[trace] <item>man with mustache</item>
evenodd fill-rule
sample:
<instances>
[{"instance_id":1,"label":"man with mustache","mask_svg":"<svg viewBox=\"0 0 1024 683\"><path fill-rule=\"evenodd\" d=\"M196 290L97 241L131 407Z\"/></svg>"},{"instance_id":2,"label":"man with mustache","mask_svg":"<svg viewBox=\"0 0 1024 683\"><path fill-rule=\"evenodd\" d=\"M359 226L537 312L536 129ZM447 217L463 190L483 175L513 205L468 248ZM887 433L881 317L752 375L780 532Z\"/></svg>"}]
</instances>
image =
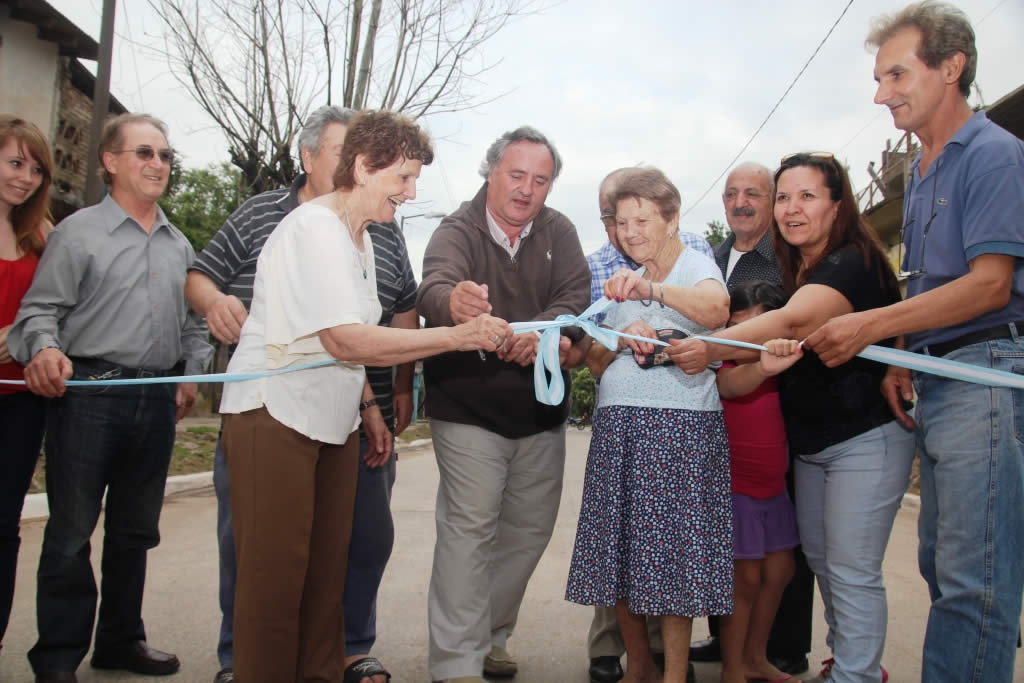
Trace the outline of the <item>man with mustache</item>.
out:
<instances>
[{"instance_id":1,"label":"man with mustache","mask_svg":"<svg viewBox=\"0 0 1024 683\"><path fill-rule=\"evenodd\" d=\"M760 280L781 284L782 280L773 246L771 233L774 185L772 172L760 163L746 162L733 169L727 178L722 198L731 235L717 248L715 258L726 280L729 293L745 282ZM768 646L768 657L772 664L785 673L799 674L810 668L806 653L810 651L813 608L814 577L801 550L797 547L794 551L796 571L780 602ZM696 661L720 661L719 618L712 616L709 620L710 638L691 644L690 659ZM792 498L792 477L789 473L787 483Z\"/></svg>"},{"instance_id":2,"label":"man with mustache","mask_svg":"<svg viewBox=\"0 0 1024 683\"><path fill-rule=\"evenodd\" d=\"M529 578L549 541L559 506L565 455L565 426L568 413L568 372L561 371L567 387L562 404L550 407L535 400L533 364L538 350L538 334L518 334L492 354L453 352L425 359L426 403L440 476L435 513L437 534L429 593L429 669L433 679L457 683L485 683L481 675L512 676L519 668L506 649ZM589 305L590 273L573 223L544 203L563 163L553 144L538 130L525 126L500 136L489 148L480 172L487 179L475 197L441 221L426 250L416 307L429 326L457 325L486 312L510 321L551 320L562 314L578 315ZM582 345L569 346L583 336L577 327L562 330L560 353L563 369L583 361Z\"/></svg>"}]
</instances>

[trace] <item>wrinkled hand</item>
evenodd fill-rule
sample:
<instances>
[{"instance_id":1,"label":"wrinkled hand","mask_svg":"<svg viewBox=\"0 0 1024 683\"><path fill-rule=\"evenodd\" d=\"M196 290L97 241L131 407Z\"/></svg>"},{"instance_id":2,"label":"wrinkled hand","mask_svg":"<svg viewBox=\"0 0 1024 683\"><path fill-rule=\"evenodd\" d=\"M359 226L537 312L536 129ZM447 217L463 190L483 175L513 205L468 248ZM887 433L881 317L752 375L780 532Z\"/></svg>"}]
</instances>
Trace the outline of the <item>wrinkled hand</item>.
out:
<instances>
[{"instance_id":1,"label":"wrinkled hand","mask_svg":"<svg viewBox=\"0 0 1024 683\"><path fill-rule=\"evenodd\" d=\"M895 366L889 366L886 374L881 384L880 390L898 421L909 430L918 427L915 421L906 411L903 404L904 400L908 402L913 399L913 386L911 373L908 369Z\"/></svg>"},{"instance_id":2,"label":"wrinkled hand","mask_svg":"<svg viewBox=\"0 0 1024 683\"><path fill-rule=\"evenodd\" d=\"M395 416L395 427L394 436L397 437L408 427L411 422L413 409L413 400L411 391L395 391L393 394L393 405Z\"/></svg>"},{"instance_id":3,"label":"wrinkled hand","mask_svg":"<svg viewBox=\"0 0 1024 683\"><path fill-rule=\"evenodd\" d=\"M452 328L456 342L456 349L460 351L471 351L475 350L496 351L508 342L512 335L512 330L505 320L484 314L473 318Z\"/></svg>"},{"instance_id":4,"label":"wrinkled hand","mask_svg":"<svg viewBox=\"0 0 1024 683\"><path fill-rule=\"evenodd\" d=\"M489 314L493 308L488 301L488 288L486 284L480 285L468 280L457 283L451 294L449 301L449 310L452 321L456 324L464 323L482 314Z\"/></svg>"},{"instance_id":5,"label":"wrinkled hand","mask_svg":"<svg viewBox=\"0 0 1024 683\"><path fill-rule=\"evenodd\" d=\"M804 355L798 341L786 339L773 339L764 344L768 350L761 352L760 362L762 370L768 376L778 375L796 363Z\"/></svg>"},{"instance_id":6,"label":"wrinkled hand","mask_svg":"<svg viewBox=\"0 0 1024 683\"><path fill-rule=\"evenodd\" d=\"M7 343L7 337L12 325L8 325L0 328L0 363L8 363L13 361L13 359L10 355Z\"/></svg>"},{"instance_id":7,"label":"wrinkled hand","mask_svg":"<svg viewBox=\"0 0 1024 683\"><path fill-rule=\"evenodd\" d=\"M539 336L531 331L512 336L507 343L497 349L497 357L510 363L517 363L523 366L527 366L535 362L539 343Z\"/></svg>"},{"instance_id":8,"label":"wrinkled hand","mask_svg":"<svg viewBox=\"0 0 1024 683\"><path fill-rule=\"evenodd\" d=\"M651 300L653 291L653 284L635 271L623 268L618 271L605 282L604 293L607 298L620 302L627 300Z\"/></svg>"},{"instance_id":9,"label":"wrinkled hand","mask_svg":"<svg viewBox=\"0 0 1024 683\"><path fill-rule=\"evenodd\" d=\"M709 362L709 346L707 342L695 339L669 339L670 346L664 351L674 363L687 374L694 375L704 371L707 367Z\"/></svg>"},{"instance_id":10,"label":"wrinkled hand","mask_svg":"<svg viewBox=\"0 0 1024 683\"><path fill-rule=\"evenodd\" d=\"M25 378L27 388L34 393L49 398L62 396L66 388L64 381L72 377L72 362L57 348L47 348L39 351L25 368Z\"/></svg>"},{"instance_id":11,"label":"wrinkled hand","mask_svg":"<svg viewBox=\"0 0 1024 683\"><path fill-rule=\"evenodd\" d=\"M619 349L628 348L632 350L635 359L638 363L642 363L648 355L654 354L655 349L655 345L649 342L645 342L619 337L618 342ZM621 330L623 333L650 338L657 338L657 334L656 330L644 321L635 321Z\"/></svg>"},{"instance_id":12,"label":"wrinkled hand","mask_svg":"<svg viewBox=\"0 0 1024 683\"><path fill-rule=\"evenodd\" d=\"M177 383L175 399L176 411L176 422L180 421L191 409L195 402L198 391L198 387L196 383Z\"/></svg>"},{"instance_id":13,"label":"wrinkled hand","mask_svg":"<svg viewBox=\"0 0 1024 683\"><path fill-rule=\"evenodd\" d=\"M371 468L381 466L389 460L392 450L392 435L384 420L379 406L373 405L362 411L361 415L363 427L368 439L369 447L364 456L364 462Z\"/></svg>"},{"instance_id":14,"label":"wrinkled hand","mask_svg":"<svg viewBox=\"0 0 1024 683\"><path fill-rule=\"evenodd\" d=\"M235 296L226 294L219 297L207 310L206 320L210 331L217 340L226 344L234 344L239 342L242 327L249 314L240 300Z\"/></svg>"},{"instance_id":15,"label":"wrinkled hand","mask_svg":"<svg viewBox=\"0 0 1024 683\"><path fill-rule=\"evenodd\" d=\"M843 364L859 353L866 347L878 340L870 333L865 312L841 315L828 321L806 339L805 345L815 351L823 363L830 368Z\"/></svg>"}]
</instances>

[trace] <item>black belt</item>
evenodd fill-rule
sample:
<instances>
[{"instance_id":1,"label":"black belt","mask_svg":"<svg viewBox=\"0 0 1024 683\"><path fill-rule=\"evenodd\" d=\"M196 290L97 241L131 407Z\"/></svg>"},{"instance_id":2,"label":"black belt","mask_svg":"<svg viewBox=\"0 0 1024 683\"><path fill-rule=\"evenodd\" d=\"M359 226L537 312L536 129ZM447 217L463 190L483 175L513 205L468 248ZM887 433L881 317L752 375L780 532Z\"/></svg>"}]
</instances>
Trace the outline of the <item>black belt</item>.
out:
<instances>
[{"instance_id":1,"label":"black belt","mask_svg":"<svg viewBox=\"0 0 1024 683\"><path fill-rule=\"evenodd\" d=\"M89 379L129 379L173 376L181 374L184 366L180 363L168 369L160 370L127 367L97 358L69 357L73 364L76 375L87 374Z\"/></svg>"},{"instance_id":2,"label":"black belt","mask_svg":"<svg viewBox=\"0 0 1024 683\"><path fill-rule=\"evenodd\" d=\"M1010 326L1016 326L1016 335L1024 337L1024 321L1000 324L983 330L969 333L945 342L927 345L924 349L930 356L943 357L954 351L966 346L983 342L1002 339L1010 339L1014 337L1015 333Z\"/></svg>"}]
</instances>

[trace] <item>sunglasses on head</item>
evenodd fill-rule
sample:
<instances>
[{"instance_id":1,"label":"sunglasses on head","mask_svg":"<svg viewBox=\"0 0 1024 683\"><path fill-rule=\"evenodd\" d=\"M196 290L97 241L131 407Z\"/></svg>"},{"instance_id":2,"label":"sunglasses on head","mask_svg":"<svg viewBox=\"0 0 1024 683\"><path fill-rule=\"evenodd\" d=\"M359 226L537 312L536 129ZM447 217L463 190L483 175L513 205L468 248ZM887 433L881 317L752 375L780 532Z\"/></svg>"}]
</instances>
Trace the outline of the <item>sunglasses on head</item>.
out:
<instances>
[{"instance_id":1,"label":"sunglasses on head","mask_svg":"<svg viewBox=\"0 0 1024 683\"><path fill-rule=\"evenodd\" d=\"M114 154L130 153L134 153L139 160L146 161L151 161L156 155L164 163L171 165L174 158L174 151L170 149L155 150L151 147L147 145L141 145L134 148L115 151Z\"/></svg>"},{"instance_id":2,"label":"sunglasses on head","mask_svg":"<svg viewBox=\"0 0 1024 683\"><path fill-rule=\"evenodd\" d=\"M818 159L826 161L834 161L834 156L832 153L820 151L814 151L810 152L799 152L786 155L781 158L780 163L780 167L790 161L802 158L814 159Z\"/></svg>"}]
</instances>

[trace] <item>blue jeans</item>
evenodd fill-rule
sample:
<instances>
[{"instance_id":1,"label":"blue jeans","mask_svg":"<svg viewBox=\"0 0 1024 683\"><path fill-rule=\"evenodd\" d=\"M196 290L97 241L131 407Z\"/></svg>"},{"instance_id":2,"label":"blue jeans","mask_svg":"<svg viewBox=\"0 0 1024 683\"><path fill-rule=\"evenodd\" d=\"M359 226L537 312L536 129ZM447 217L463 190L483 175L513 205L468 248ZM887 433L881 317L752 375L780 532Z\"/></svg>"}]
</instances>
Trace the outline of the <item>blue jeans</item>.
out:
<instances>
[{"instance_id":1,"label":"blue jeans","mask_svg":"<svg viewBox=\"0 0 1024 683\"><path fill-rule=\"evenodd\" d=\"M97 589L90 558L90 537L95 529L106 490L101 596L95 639L96 650L118 650L146 637L141 615L147 551L160 543L158 524L175 431L174 383L111 388L72 388L61 398L49 401L45 443L47 463L46 478L50 516L45 529L37 582L37 612L39 639L28 655L35 672L74 671L88 652L96 613ZM75 379L88 376L89 368L75 362Z\"/></svg>"},{"instance_id":2,"label":"blue jeans","mask_svg":"<svg viewBox=\"0 0 1024 683\"><path fill-rule=\"evenodd\" d=\"M835 660L830 679L836 683L878 683L881 679L881 661L887 627L887 603L882 574L882 562L899 504L907 487L914 450L914 433L893 421L813 454L799 455L795 461L796 512L803 550L818 582L828 628L827 641Z\"/></svg>"},{"instance_id":3,"label":"blue jeans","mask_svg":"<svg viewBox=\"0 0 1024 683\"><path fill-rule=\"evenodd\" d=\"M395 480L397 458L394 453L386 465L370 469L362 458L368 447L367 441L360 439L359 473L343 605L346 636L346 655L369 653L375 641L376 631L376 595L393 546L394 530L390 508L391 490ZM233 668L233 630L236 570L227 468L219 437L214 459L214 483L217 500L217 531L220 565L220 584L219 595L222 617L217 653L221 668Z\"/></svg>"},{"instance_id":4,"label":"blue jeans","mask_svg":"<svg viewBox=\"0 0 1024 683\"><path fill-rule=\"evenodd\" d=\"M7 627L13 601L18 553L20 545L20 521L25 495L29 488L40 451L45 421L46 402L43 398L25 391L0 395L0 447L4 453L0 457L0 643Z\"/></svg>"},{"instance_id":5,"label":"blue jeans","mask_svg":"<svg viewBox=\"0 0 1024 683\"><path fill-rule=\"evenodd\" d=\"M921 511L919 521L919 565L932 599L923 652L922 679L931 683L996 683L1012 681L1024 586L1024 446L1024 390L999 389L915 372L914 380L919 399L916 416L919 425L918 446L921 453ZM980 343L964 347L946 355L947 359L1024 374L1024 337Z\"/></svg>"}]
</instances>

